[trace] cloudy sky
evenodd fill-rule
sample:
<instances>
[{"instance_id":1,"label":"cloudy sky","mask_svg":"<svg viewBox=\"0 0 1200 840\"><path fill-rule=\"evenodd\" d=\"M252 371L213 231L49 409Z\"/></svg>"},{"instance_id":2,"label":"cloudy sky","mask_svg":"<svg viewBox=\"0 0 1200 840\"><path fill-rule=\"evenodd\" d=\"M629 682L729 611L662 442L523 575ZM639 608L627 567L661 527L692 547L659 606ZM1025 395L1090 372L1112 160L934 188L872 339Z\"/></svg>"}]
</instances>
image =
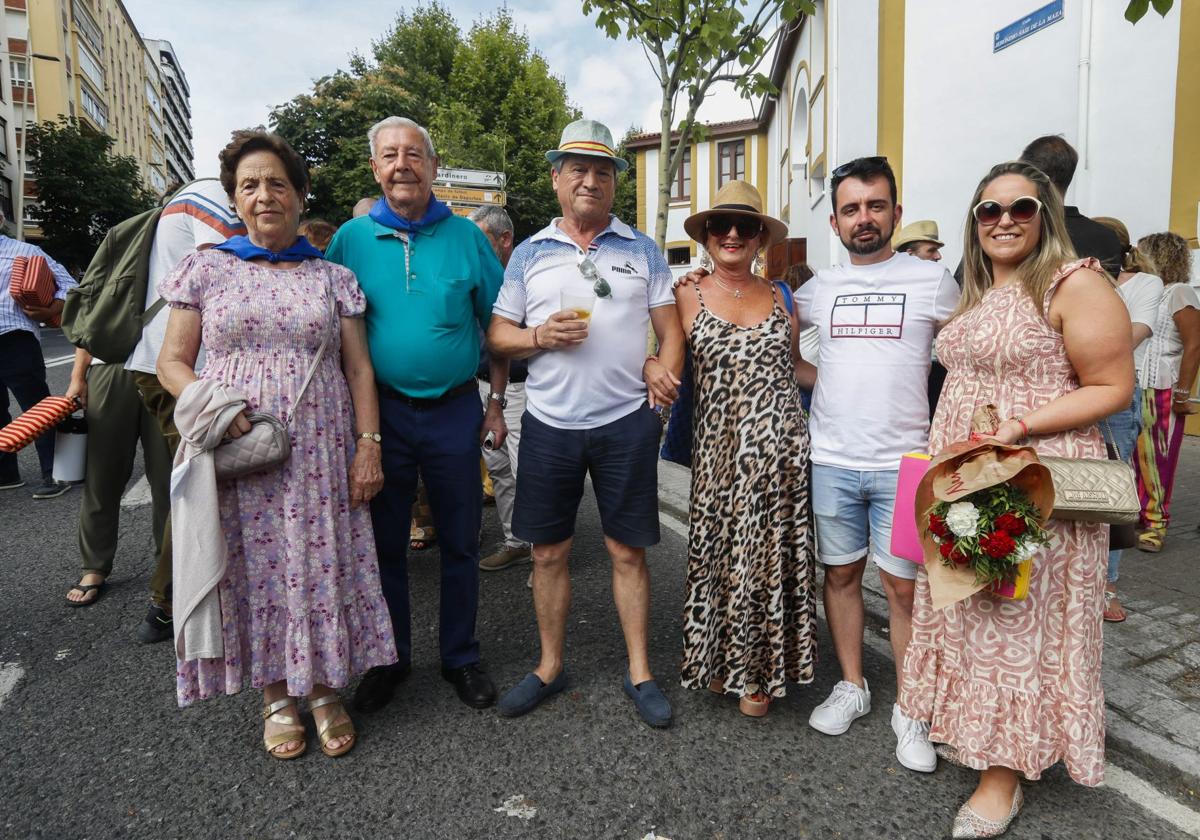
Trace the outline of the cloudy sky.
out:
<instances>
[{"instance_id":1,"label":"cloudy sky","mask_svg":"<svg viewBox=\"0 0 1200 840\"><path fill-rule=\"evenodd\" d=\"M198 176L217 175L217 152L225 144L232 129L266 123L270 109L311 88L312 80L347 66L350 52L364 51L389 28L399 10L415 8L416 2L389 0L187 0L123 0L143 35L172 41L191 88L196 171ZM525 27L533 45L546 57L553 71L565 79L569 98L589 116L607 123L618 139L630 125L657 130L658 84L641 49L634 43L608 40L582 12L579 0L514 0L507 4L519 26ZM708 101L700 116L711 121L752 117L751 105L725 90ZM499 6L495 0L443 0L464 29Z\"/></svg>"}]
</instances>

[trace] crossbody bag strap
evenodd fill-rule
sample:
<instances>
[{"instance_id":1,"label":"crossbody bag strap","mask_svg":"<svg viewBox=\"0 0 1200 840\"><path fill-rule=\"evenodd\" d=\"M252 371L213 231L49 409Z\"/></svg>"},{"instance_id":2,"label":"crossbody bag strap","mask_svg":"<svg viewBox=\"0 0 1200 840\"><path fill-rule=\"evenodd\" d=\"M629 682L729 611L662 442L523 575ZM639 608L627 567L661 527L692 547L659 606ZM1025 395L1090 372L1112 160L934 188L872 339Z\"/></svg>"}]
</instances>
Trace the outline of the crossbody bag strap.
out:
<instances>
[{"instance_id":1,"label":"crossbody bag strap","mask_svg":"<svg viewBox=\"0 0 1200 840\"><path fill-rule=\"evenodd\" d=\"M151 322L167 303L165 298L159 297L150 307L145 310L142 317L142 324L143 330Z\"/></svg>"},{"instance_id":2,"label":"crossbody bag strap","mask_svg":"<svg viewBox=\"0 0 1200 840\"><path fill-rule=\"evenodd\" d=\"M292 426L295 413L301 404L308 387L316 371L324 356L332 334L331 332L327 332L311 364L293 405L293 410L289 415L287 425L290 430ZM336 298L331 285L328 290L328 299L330 303L330 313L333 317L334 329L337 329L337 321Z\"/></svg>"}]
</instances>

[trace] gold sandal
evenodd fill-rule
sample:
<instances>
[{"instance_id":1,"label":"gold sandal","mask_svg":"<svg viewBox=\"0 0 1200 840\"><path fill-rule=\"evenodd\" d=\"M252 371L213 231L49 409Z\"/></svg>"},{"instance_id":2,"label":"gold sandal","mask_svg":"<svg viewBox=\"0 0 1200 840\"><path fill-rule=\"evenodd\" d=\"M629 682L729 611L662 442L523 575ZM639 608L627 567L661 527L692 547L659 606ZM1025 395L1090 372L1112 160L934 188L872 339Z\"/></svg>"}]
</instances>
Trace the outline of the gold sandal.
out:
<instances>
[{"instance_id":1,"label":"gold sandal","mask_svg":"<svg viewBox=\"0 0 1200 840\"><path fill-rule=\"evenodd\" d=\"M269 755L280 760L288 760L300 757L306 750L305 730L298 716L298 707L296 716L282 714L283 710L289 707L296 707L296 699L289 696L263 706L262 714L264 721L294 727L289 731L269 736L264 733L264 745ZM300 747L288 752L279 752L278 748L292 741L300 741Z\"/></svg>"},{"instance_id":2,"label":"gold sandal","mask_svg":"<svg viewBox=\"0 0 1200 840\"><path fill-rule=\"evenodd\" d=\"M356 742L356 733L352 721L348 720L342 723L332 723L336 718L336 714L323 725L318 724L317 732L322 752L327 756L333 758L344 755L352 749ZM331 692L317 699L309 699L309 711L333 703L341 704L341 699L335 692ZM334 739L351 735L350 740L337 749L328 749L328 743ZM343 706L343 712L347 714Z\"/></svg>"}]
</instances>

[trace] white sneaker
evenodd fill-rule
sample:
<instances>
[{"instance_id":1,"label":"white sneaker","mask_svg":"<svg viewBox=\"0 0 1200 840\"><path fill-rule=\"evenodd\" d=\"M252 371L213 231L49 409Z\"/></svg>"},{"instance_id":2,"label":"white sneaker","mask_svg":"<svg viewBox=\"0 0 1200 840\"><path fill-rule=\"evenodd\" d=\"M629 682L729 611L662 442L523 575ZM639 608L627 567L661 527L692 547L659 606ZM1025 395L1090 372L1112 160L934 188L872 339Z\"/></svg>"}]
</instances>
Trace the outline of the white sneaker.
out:
<instances>
[{"instance_id":1,"label":"white sneaker","mask_svg":"<svg viewBox=\"0 0 1200 840\"><path fill-rule=\"evenodd\" d=\"M903 766L917 772L931 773L936 769L937 755L929 740L929 724L909 718L901 710L898 704L894 704L891 721L892 727L897 737L896 757Z\"/></svg>"},{"instance_id":2,"label":"white sneaker","mask_svg":"<svg viewBox=\"0 0 1200 840\"><path fill-rule=\"evenodd\" d=\"M811 713L809 720L810 726L818 731L831 736L841 735L848 730L853 721L868 714L871 708L869 686L864 678L862 688L843 680L836 685L828 698Z\"/></svg>"}]
</instances>

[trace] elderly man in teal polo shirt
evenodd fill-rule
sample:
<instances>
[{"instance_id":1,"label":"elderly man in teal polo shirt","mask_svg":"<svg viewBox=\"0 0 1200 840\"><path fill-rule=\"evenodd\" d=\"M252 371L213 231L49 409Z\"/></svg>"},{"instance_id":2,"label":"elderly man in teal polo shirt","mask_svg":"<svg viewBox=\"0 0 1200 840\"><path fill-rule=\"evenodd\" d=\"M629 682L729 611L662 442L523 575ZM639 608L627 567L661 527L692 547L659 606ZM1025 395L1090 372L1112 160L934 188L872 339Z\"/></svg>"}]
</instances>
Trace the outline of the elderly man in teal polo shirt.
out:
<instances>
[{"instance_id":1,"label":"elderly man in teal polo shirt","mask_svg":"<svg viewBox=\"0 0 1200 840\"><path fill-rule=\"evenodd\" d=\"M354 697L359 711L382 709L411 668L411 637L407 555L411 510L415 498L418 469L426 486L441 549L440 644L442 672L465 704L482 709L495 701L495 687L480 665L475 629L479 583L479 536L482 506L478 448L490 432L497 447L506 436L503 414L507 362L498 358L490 372L495 386L484 411L481 407L475 376L480 354L480 329L487 327L504 272L484 234L468 219L457 217L431 193L438 160L428 131L409 119L388 116L368 130L372 171L384 194L367 214L342 225L328 248L327 258L353 270L367 299L366 323L368 342L379 391L385 487L371 502L383 591L391 614L399 658L397 665L370 669Z\"/></svg>"}]
</instances>

